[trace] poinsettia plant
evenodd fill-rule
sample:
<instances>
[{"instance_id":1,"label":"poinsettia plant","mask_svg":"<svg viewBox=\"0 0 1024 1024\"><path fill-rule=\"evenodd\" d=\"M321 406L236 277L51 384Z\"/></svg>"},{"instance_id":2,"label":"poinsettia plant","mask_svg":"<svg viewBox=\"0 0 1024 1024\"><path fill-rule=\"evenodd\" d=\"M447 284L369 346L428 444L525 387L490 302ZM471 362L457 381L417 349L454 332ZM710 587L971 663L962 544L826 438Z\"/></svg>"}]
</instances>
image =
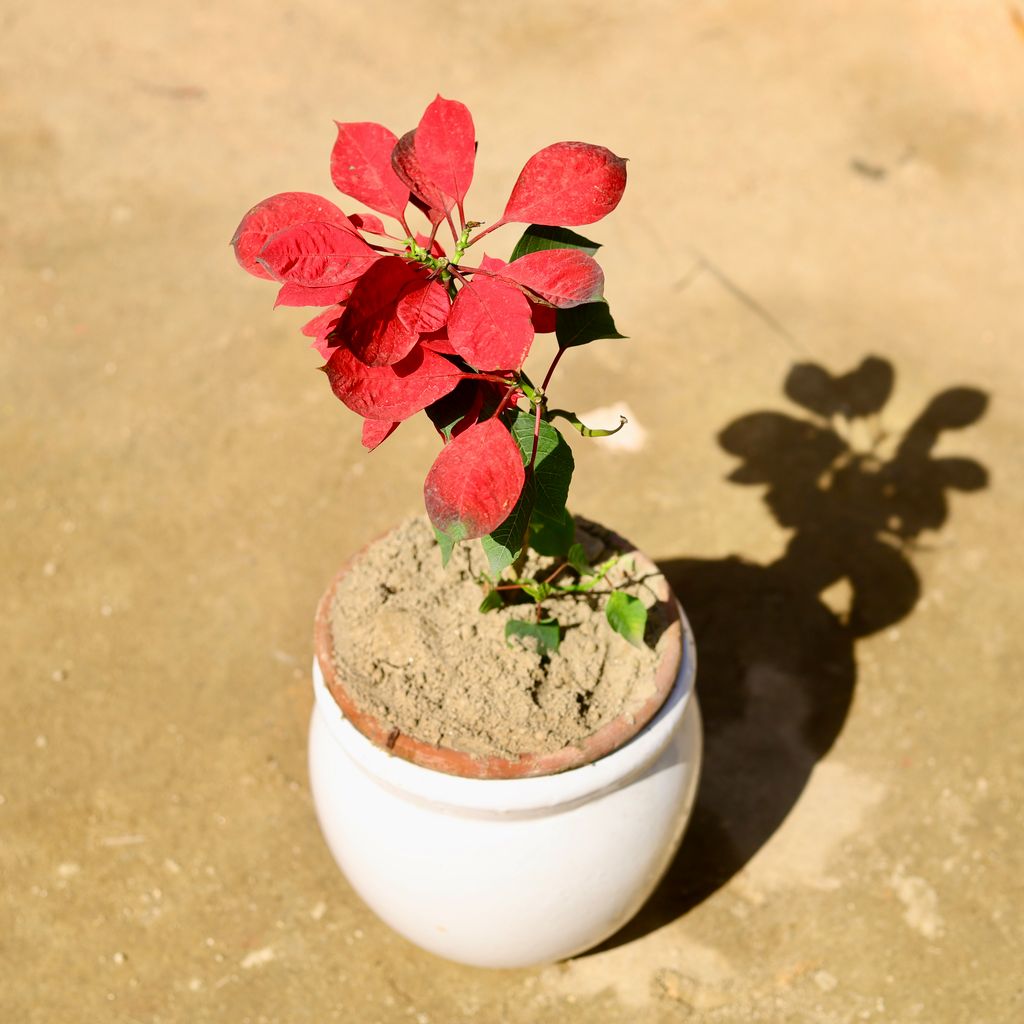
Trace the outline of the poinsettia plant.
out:
<instances>
[{"instance_id":1,"label":"poinsettia plant","mask_svg":"<svg viewBox=\"0 0 1024 1024\"><path fill-rule=\"evenodd\" d=\"M376 122L338 123L329 169L336 189L394 222L389 228L375 213L346 214L327 198L304 192L281 192L256 205L244 217L232 240L238 263L251 274L280 284L275 305L325 307L302 328L326 362L323 368L335 396L363 419L362 444L372 451L409 418L424 410L444 444L425 480L425 503L446 563L456 542L480 538L489 561L482 611L499 607L514 592L534 600L531 621L510 621L506 633L533 637L544 654L557 649L561 630L543 604L555 594L610 590L606 608L610 625L632 642L641 644L647 615L642 602L605 582L613 560L591 567L575 537L574 520L565 508L574 458L554 421L560 419L587 437L617 431L587 428L574 413L549 406L547 389L565 351L601 338L621 338L603 295L604 275L594 256L600 246L570 229L598 221L617 207L626 184L626 162L603 146L565 141L547 146L526 161L500 217L487 226L466 216L466 198L473 176L477 144L472 116L464 104L438 96L427 108L415 129L399 137ZM507 261L484 254L474 261L470 254L490 233L507 224L528 224ZM539 386L523 368L538 334L554 334L551 362ZM543 578L523 578L528 549L557 560ZM409 225L414 209L424 222L419 232Z\"/></svg>"}]
</instances>

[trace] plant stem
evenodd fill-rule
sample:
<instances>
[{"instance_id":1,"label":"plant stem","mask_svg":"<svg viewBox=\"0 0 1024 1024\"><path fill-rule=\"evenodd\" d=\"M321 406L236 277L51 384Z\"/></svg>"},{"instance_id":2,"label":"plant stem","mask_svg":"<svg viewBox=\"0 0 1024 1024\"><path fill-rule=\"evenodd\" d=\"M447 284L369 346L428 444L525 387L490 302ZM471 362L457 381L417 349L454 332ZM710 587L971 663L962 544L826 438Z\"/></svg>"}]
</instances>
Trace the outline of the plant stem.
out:
<instances>
[{"instance_id":1,"label":"plant stem","mask_svg":"<svg viewBox=\"0 0 1024 1024\"><path fill-rule=\"evenodd\" d=\"M560 565L550 574L542 582L546 584L553 582L565 569L570 567L570 564L567 560Z\"/></svg>"},{"instance_id":2,"label":"plant stem","mask_svg":"<svg viewBox=\"0 0 1024 1024\"><path fill-rule=\"evenodd\" d=\"M408 238L414 238L414 234L409 227L403 213L399 218L399 221Z\"/></svg>"},{"instance_id":3,"label":"plant stem","mask_svg":"<svg viewBox=\"0 0 1024 1024\"><path fill-rule=\"evenodd\" d=\"M398 249L378 244L368 243L373 251L385 252L402 256L408 256L408 250L404 249Z\"/></svg>"},{"instance_id":4,"label":"plant stem","mask_svg":"<svg viewBox=\"0 0 1024 1024\"><path fill-rule=\"evenodd\" d=\"M512 396L518 389L518 385L514 382L508 389L500 404L493 415L493 418L499 417L508 404Z\"/></svg>"},{"instance_id":5,"label":"plant stem","mask_svg":"<svg viewBox=\"0 0 1024 1024\"><path fill-rule=\"evenodd\" d=\"M474 371L469 373L465 372L458 372L457 374L461 379L474 380L483 380L500 384L507 385L510 383L508 379L497 375L478 372Z\"/></svg>"},{"instance_id":6,"label":"plant stem","mask_svg":"<svg viewBox=\"0 0 1024 1024\"><path fill-rule=\"evenodd\" d=\"M489 227L478 233L469 240L467 247L471 246L491 232L502 226L505 223L503 219L500 219Z\"/></svg>"},{"instance_id":7,"label":"plant stem","mask_svg":"<svg viewBox=\"0 0 1024 1024\"><path fill-rule=\"evenodd\" d=\"M566 349L560 347L554 357L548 369L542 384L541 389L542 393L546 393L548 385L555 369Z\"/></svg>"},{"instance_id":8,"label":"plant stem","mask_svg":"<svg viewBox=\"0 0 1024 1024\"><path fill-rule=\"evenodd\" d=\"M531 473L535 464L538 449L540 428L541 416L544 402L543 398L536 404L535 413L535 419L533 440L531 457L529 463L529 468Z\"/></svg>"}]
</instances>

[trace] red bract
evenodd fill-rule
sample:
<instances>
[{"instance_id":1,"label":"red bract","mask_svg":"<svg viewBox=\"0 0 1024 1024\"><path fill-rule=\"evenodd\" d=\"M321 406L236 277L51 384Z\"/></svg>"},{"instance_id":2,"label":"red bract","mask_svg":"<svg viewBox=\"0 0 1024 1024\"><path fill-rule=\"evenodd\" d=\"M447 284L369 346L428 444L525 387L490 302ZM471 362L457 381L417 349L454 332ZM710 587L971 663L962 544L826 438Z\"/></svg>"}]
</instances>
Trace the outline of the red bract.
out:
<instances>
[{"instance_id":1,"label":"red bract","mask_svg":"<svg viewBox=\"0 0 1024 1024\"><path fill-rule=\"evenodd\" d=\"M502 278L522 285L555 307L568 308L598 299L603 295L604 276L600 267L593 258L576 249L548 249L529 253L513 261L498 272Z\"/></svg>"},{"instance_id":2,"label":"red bract","mask_svg":"<svg viewBox=\"0 0 1024 1024\"><path fill-rule=\"evenodd\" d=\"M297 225L280 231L269 238L261 250L258 261L276 280L308 287L324 287L337 286L358 280L380 256L353 230L322 222L313 222Z\"/></svg>"},{"instance_id":3,"label":"red bract","mask_svg":"<svg viewBox=\"0 0 1024 1024\"><path fill-rule=\"evenodd\" d=\"M391 165L391 157L397 138L390 130L376 123L338 123L338 136L331 155L331 174L334 184L341 192L354 198L376 211L398 218L402 216L409 199L408 190L395 173Z\"/></svg>"},{"instance_id":4,"label":"red bract","mask_svg":"<svg viewBox=\"0 0 1024 1024\"><path fill-rule=\"evenodd\" d=\"M486 536L507 518L522 491L525 477L520 451L506 427L496 418L470 427L443 448L426 478L424 492L427 513L435 527L455 541Z\"/></svg>"},{"instance_id":5,"label":"red bract","mask_svg":"<svg viewBox=\"0 0 1024 1024\"><path fill-rule=\"evenodd\" d=\"M286 283L279 289L274 305L288 307L321 306L332 305L346 301L352 291L353 286L351 282L343 285L330 287L308 287L294 283Z\"/></svg>"},{"instance_id":6,"label":"red bract","mask_svg":"<svg viewBox=\"0 0 1024 1024\"><path fill-rule=\"evenodd\" d=\"M396 174L412 194L413 202L426 214L432 225L440 224L455 204L455 199L445 193L428 178L420 163L415 143L416 130L404 134L395 146L391 156L392 166Z\"/></svg>"},{"instance_id":7,"label":"red bract","mask_svg":"<svg viewBox=\"0 0 1024 1024\"><path fill-rule=\"evenodd\" d=\"M503 222L536 223L547 225L576 226L594 223L615 209L624 191L626 179L626 162L604 147L578 142L562 142L547 147L531 157L520 174L502 217Z\"/></svg>"},{"instance_id":8,"label":"red bract","mask_svg":"<svg viewBox=\"0 0 1024 1024\"><path fill-rule=\"evenodd\" d=\"M380 218L373 214L361 213L363 214L352 214L348 218L353 227L358 230L381 236L387 236L388 234L383 223Z\"/></svg>"},{"instance_id":9,"label":"red bract","mask_svg":"<svg viewBox=\"0 0 1024 1024\"><path fill-rule=\"evenodd\" d=\"M367 450L372 451L397 429L401 422L389 422L384 420L364 419L362 431L361 442Z\"/></svg>"},{"instance_id":10,"label":"red bract","mask_svg":"<svg viewBox=\"0 0 1024 1024\"><path fill-rule=\"evenodd\" d=\"M458 101L445 100L439 94L427 108L415 132L415 152L425 177L438 189L461 204L472 181L476 150L473 120L467 107Z\"/></svg>"},{"instance_id":11,"label":"red bract","mask_svg":"<svg viewBox=\"0 0 1024 1024\"><path fill-rule=\"evenodd\" d=\"M462 374L449 360L419 346L400 362L391 366L371 367L363 363L345 347L338 347L324 368L334 393L348 408L366 418L393 421L403 421L445 395L457 385Z\"/></svg>"},{"instance_id":12,"label":"red bract","mask_svg":"<svg viewBox=\"0 0 1024 1024\"><path fill-rule=\"evenodd\" d=\"M336 329L336 335L358 359L369 366L387 366L402 360L417 343L421 334L441 328L447 320L450 303L447 292L438 281L430 279L425 270L398 257L386 257L366 272L356 285Z\"/></svg>"},{"instance_id":13,"label":"red bract","mask_svg":"<svg viewBox=\"0 0 1024 1024\"><path fill-rule=\"evenodd\" d=\"M511 284L481 276L465 283L454 301L448 322L448 335L451 345L470 365L479 370L515 370L521 367L531 346L534 335L529 304L522 292Z\"/></svg>"},{"instance_id":14,"label":"red bract","mask_svg":"<svg viewBox=\"0 0 1024 1024\"><path fill-rule=\"evenodd\" d=\"M554 307L530 301L530 305L532 322L535 334L553 333L556 329L556 317L557 311Z\"/></svg>"},{"instance_id":15,"label":"red bract","mask_svg":"<svg viewBox=\"0 0 1024 1024\"><path fill-rule=\"evenodd\" d=\"M328 341L328 337L336 326L343 312L339 306L332 306L304 325L302 329L302 333L314 339L312 346L326 361L333 353L333 347Z\"/></svg>"},{"instance_id":16,"label":"red bract","mask_svg":"<svg viewBox=\"0 0 1024 1024\"><path fill-rule=\"evenodd\" d=\"M286 228L312 221L340 224L348 223L344 213L337 206L321 196L303 192L285 192L269 197L252 208L243 218L232 239L237 261L247 271L254 276L272 280L272 275L257 262L263 247L271 236Z\"/></svg>"}]
</instances>

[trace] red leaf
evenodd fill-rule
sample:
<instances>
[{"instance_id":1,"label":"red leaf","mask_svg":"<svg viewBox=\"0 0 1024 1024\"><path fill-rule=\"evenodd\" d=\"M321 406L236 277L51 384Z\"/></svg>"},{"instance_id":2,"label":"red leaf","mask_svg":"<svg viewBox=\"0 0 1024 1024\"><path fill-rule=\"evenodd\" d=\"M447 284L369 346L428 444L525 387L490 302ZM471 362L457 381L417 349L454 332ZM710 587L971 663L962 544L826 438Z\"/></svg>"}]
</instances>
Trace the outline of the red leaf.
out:
<instances>
[{"instance_id":1,"label":"red leaf","mask_svg":"<svg viewBox=\"0 0 1024 1024\"><path fill-rule=\"evenodd\" d=\"M297 307L308 306L322 306L335 305L345 301L351 294L353 287L353 283L329 287L308 287L293 283L285 283L279 290L275 302L275 306Z\"/></svg>"},{"instance_id":2,"label":"red leaf","mask_svg":"<svg viewBox=\"0 0 1024 1024\"><path fill-rule=\"evenodd\" d=\"M341 285L356 280L380 257L358 234L335 225L319 222L311 222L287 228L273 235L261 250L259 261L277 280L309 287L327 287Z\"/></svg>"},{"instance_id":3,"label":"red leaf","mask_svg":"<svg viewBox=\"0 0 1024 1024\"><path fill-rule=\"evenodd\" d=\"M496 274L508 265L506 261L484 254L481 260L479 269Z\"/></svg>"},{"instance_id":4,"label":"red leaf","mask_svg":"<svg viewBox=\"0 0 1024 1024\"><path fill-rule=\"evenodd\" d=\"M380 218L373 214L368 214L363 213L349 215L348 219L356 229L376 235L381 236L387 236L389 234Z\"/></svg>"},{"instance_id":5,"label":"red leaf","mask_svg":"<svg viewBox=\"0 0 1024 1024\"><path fill-rule=\"evenodd\" d=\"M429 405L455 388L461 377L460 370L444 358L417 345L404 360L391 366L371 367L363 363L345 347L337 348L324 368L334 393L348 408L366 418L400 422Z\"/></svg>"},{"instance_id":6,"label":"red leaf","mask_svg":"<svg viewBox=\"0 0 1024 1024\"><path fill-rule=\"evenodd\" d=\"M458 355L448 339L448 335L446 327L436 331L423 334L420 339L420 344L434 352L445 355Z\"/></svg>"},{"instance_id":7,"label":"red leaf","mask_svg":"<svg viewBox=\"0 0 1024 1024\"><path fill-rule=\"evenodd\" d=\"M444 193L429 180L418 159L415 146L416 130L405 133L395 146L391 155L392 166L396 174L404 184L413 194L414 200L427 216L431 223L435 225L442 221L455 204L455 200Z\"/></svg>"},{"instance_id":8,"label":"red leaf","mask_svg":"<svg viewBox=\"0 0 1024 1024\"><path fill-rule=\"evenodd\" d=\"M439 282L428 280L423 270L400 257L388 257L378 261L356 284L335 333L361 361L370 366L386 366L399 362L412 350L422 333L436 330L445 324L450 308L447 291Z\"/></svg>"},{"instance_id":9,"label":"red leaf","mask_svg":"<svg viewBox=\"0 0 1024 1024\"><path fill-rule=\"evenodd\" d=\"M234 248L237 261L248 273L263 279L272 279L271 274L257 262L257 258L270 236L286 228L311 221L319 221L344 226L349 223L344 213L334 204L320 196L303 192L285 192L269 197L249 210L237 228L231 243Z\"/></svg>"},{"instance_id":10,"label":"red leaf","mask_svg":"<svg viewBox=\"0 0 1024 1024\"><path fill-rule=\"evenodd\" d=\"M309 321L301 328L301 332L308 337L318 338L329 333L342 314L342 308L332 308L325 310Z\"/></svg>"},{"instance_id":11,"label":"red leaf","mask_svg":"<svg viewBox=\"0 0 1024 1024\"><path fill-rule=\"evenodd\" d=\"M456 298L449 315L448 332L450 342L457 352L473 367L482 371L519 369L528 354L534 335L528 300L518 288L500 281L480 276L463 285Z\"/></svg>"},{"instance_id":12,"label":"red leaf","mask_svg":"<svg viewBox=\"0 0 1024 1024\"><path fill-rule=\"evenodd\" d=\"M553 307L530 301L531 314L535 334L553 333L556 329L557 310Z\"/></svg>"},{"instance_id":13,"label":"red leaf","mask_svg":"<svg viewBox=\"0 0 1024 1024\"><path fill-rule=\"evenodd\" d=\"M343 312L342 308L338 306L332 306L305 324L301 329L303 334L314 339L312 346L326 361L333 353L335 346L328 342L328 336L337 324Z\"/></svg>"},{"instance_id":14,"label":"red leaf","mask_svg":"<svg viewBox=\"0 0 1024 1024\"><path fill-rule=\"evenodd\" d=\"M393 132L379 124L369 122L349 123L337 122L338 134L331 156L331 177L339 191L356 199L372 209L396 218L401 217L408 202L408 190L395 173L391 163L391 154L397 140Z\"/></svg>"},{"instance_id":15,"label":"red leaf","mask_svg":"<svg viewBox=\"0 0 1024 1024\"><path fill-rule=\"evenodd\" d=\"M577 226L595 222L611 212L619 203L626 184L626 162L604 147L578 142L560 142L547 147L531 157L520 173L502 217L503 221L562 226Z\"/></svg>"},{"instance_id":16,"label":"red leaf","mask_svg":"<svg viewBox=\"0 0 1024 1024\"><path fill-rule=\"evenodd\" d=\"M443 448L426 477L424 495L428 516L436 528L455 540L470 539L487 535L507 518L522 491L525 475L520 449L500 420L492 418L467 429Z\"/></svg>"},{"instance_id":17,"label":"red leaf","mask_svg":"<svg viewBox=\"0 0 1024 1024\"><path fill-rule=\"evenodd\" d=\"M385 420L363 419L361 443L367 450L372 451L397 429L401 422L389 422Z\"/></svg>"},{"instance_id":18,"label":"red leaf","mask_svg":"<svg viewBox=\"0 0 1024 1024\"><path fill-rule=\"evenodd\" d=\"M416 130L415 139L415 154L424 174L441 192L459 202L463 200L472 181L476 149L474 124L468 108L458 101L447 100L438 95L427 108Z\"/></svg>"},{"instance_id":19,"label":"red leaf","mask_svg":"<svg viewBox=\"0 0 1024 1024\"><path fill-rule=\"evenodd\" d=\"M603 296L604 276L599 264L590 256L576 249L547 249L526 254L515 260L499 272L502 278L521 284L558 308L568 308L597 300Z\"/></svg>"}]
</instances>

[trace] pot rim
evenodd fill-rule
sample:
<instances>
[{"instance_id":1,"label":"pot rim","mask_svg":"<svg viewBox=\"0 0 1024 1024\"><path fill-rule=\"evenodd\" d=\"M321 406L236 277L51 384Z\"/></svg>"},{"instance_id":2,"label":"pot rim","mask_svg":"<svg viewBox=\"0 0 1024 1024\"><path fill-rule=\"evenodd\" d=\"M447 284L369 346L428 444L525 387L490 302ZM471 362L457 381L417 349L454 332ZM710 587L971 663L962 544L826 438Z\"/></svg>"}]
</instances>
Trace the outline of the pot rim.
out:
<instances>
[{"instance_id":1,"label":"pot rim","mask_svg":"<svg viewBox=\"0 0 1024 1024\"><path fill-rule=\"evenodd\" d=\"M595 763L623 747L654 720L680 682L685 682L683 698L692 690L695 671L695 648L691 628L669 584L653 561L618 534L605 530L611 542L623 548L644 570L661 576L655 589L659 601L668 607L669 619L663 635L667 640L665 651L656 668L653 693L637 707L627 711L577 743L553 752L506 757L482 756L428 743L402 733L395 736L390 725L359 707L336 669L330 617L335 593L342 580L371 544L365 546L345 561L322 596L316 611L314 633L315 654L325 695L329 695L346 720L389 761L403 761L432 772L466 780L522 780L550 776Z\"/></svg>"},{"instance_id":2,"label":"pot rim","mask_svg":"<svg viewBox=\"0 0 1024 1024\"><path fill-rule=\"evenodd\" d=\"M314 715L321 719L331 737L364 773L393 792L423 805L474 817L502 817L538 814L578 806L637 777L664 751L687 714L696 714L695 671L695 649L688 625L684 637L684 656L672 690L660 709L639 733L621 747L597 761L554 774L514 778L488 778L459 776L421 766L380 748L353 726L328 690L317 660L313 659Z\"/></svg>"}]
</instances>

